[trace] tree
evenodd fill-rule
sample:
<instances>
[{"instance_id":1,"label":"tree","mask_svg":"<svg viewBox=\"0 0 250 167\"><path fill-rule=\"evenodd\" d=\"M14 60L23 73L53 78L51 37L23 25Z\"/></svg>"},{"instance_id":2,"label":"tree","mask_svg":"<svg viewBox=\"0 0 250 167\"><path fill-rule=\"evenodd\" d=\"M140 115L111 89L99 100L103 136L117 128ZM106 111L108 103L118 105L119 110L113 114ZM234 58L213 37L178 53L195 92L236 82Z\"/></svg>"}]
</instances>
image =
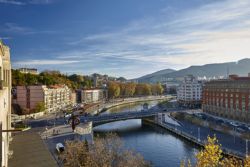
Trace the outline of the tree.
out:
<instances>
[{"instance_id":1,"label":"tree","mask_svg":"<svg viewBox=\"0 0 250 167\"><path fill-rule=\"evenodd\" d=\"M120 93L120 87L118 83L114 82L109 82L108 87L108 92L109 98L114 98L119 97Z\"/></svg>"},{"instance_id":2,"label":"tree","mask_svg":"<svg viewBox=\"0 0 250 167\"><path fill-rule=\"evenodd\" d=\"M205 146L204 150L200 151L196 156L197 160L196 166L199 167L216 167L220 165L220 161L222 157L222 153L221 146L219 145L217 140L215 136L214 138L208 137L207 140L207 144Z\"/></svg>"},{"instance_id":3,"label":"tree","mask_svg":"<svg viewBox=\"0 0 250 167\"><path fill-rule=\"evenodd\" d=\"M34 112L40 112L45 111L45 106L44 102L38 102L35 107Z\"/></svg>"},{"instance_id":4,"label":"tree","mask_svg":"<svg viewBox=\"0 0 250 167\"><path fill-rule=\"evenodd\" d=\"M126 97L130 97L134 96L136 85L135 83L127 83L125 86L125 95Z\"/></svg>"},{"instance_id":5,"label":"tree","mask_svg":"<svg viewBox=\"0 0 250 167\"><path fill-rule=\"evenodd\" d=\"M208 136L207 141L207 142L204 147L204 150L202 150L196 154L196 157L197 161L195 165L197 167L250 167L250 158L248 157L243 161L233 157L223 157L222 152L221 145L218 144L218 140L214 137L212 138ZM182 161L180 166L183 167L185 167L185 161ZM190 162L187 166L189 167L190 166L191 167L191 163Z\"/></svg>"},{"instance_id":6,"label":"tree","mask_svg":"<svg viewBox=\"0 0 250 167\"><path fill-rule=\"evenodd\" d=\"M94 140L94 144L87 144L83 141L66 141L65 150L61 156L65 163L64 164L65 167L99 167L143 167L150 166L150 164L144 160L142 156L130 150L126 150L123 146L121 139L117 135L109 134L103 138L97 137Z\"/></svg>"},{"instance_id":7,"label":"tree","mask_svg":"<svg viewBox=\"0 0 250 167\"><path fill-rule=\"evenodd\" d=\"M147 96L152 94L151 89L151 85L147 84L137 84L135 90L135 94L138 96Z\"/></svg>"}]
</instances>

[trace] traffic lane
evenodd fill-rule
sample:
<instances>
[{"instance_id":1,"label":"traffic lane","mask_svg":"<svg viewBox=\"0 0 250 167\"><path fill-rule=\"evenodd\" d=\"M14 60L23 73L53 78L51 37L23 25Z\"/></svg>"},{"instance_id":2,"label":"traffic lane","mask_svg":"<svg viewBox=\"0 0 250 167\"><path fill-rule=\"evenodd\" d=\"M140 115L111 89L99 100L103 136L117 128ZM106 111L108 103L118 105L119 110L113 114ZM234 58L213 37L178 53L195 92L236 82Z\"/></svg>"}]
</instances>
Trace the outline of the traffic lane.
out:
<instances>
[{"instance_id":1,"label":"traffic lane","mask_svg":"<svg viewBox=\"0 0 250 167\"><path fill-rule=\"evenodd\" d=\"M214 122L214 123L227 126L233 129L234 129L239 132L250 132L250 126L245 123L243 123L236 121L223 118L212 116L208 115L204 113L198 113L193 115L196 116L206 121Z\"/></svg>"},{"instance_id":2,"label":"traffic lane","mask_svg":"<svg viewBox=\"0 0 250 167\"><path fill-rule=\"evenodd\" d=\"M29 121L28 120L27 125L32 127L33 128L41 127L52 126L62 125L67 123L67 119L63 118L57 118L57 119L41 120L35 120Z\"/></svg>"},{"instance_id":3,"label":"traffic lane","mask_svg":"<svg viewBox=\"0 0 250 167\"><path fill-rule=\"evenodd\" d=\"M213 130L208 128L199 126L183 121L182 122L182 126L180 127L175 127L179 130L183 131L197 138L198 138L199 134L198 133L198 128L200 128L200 138L202 141L206 141L207 140L207 136L211 136L211 137L215 135L219 142L222 146L229 149L238 151L244 154L246 151L246 141L236 136L235 136L218 131ZM250 149L250 146L248 146L248 149Z\"/></svg>"}]
</instances>

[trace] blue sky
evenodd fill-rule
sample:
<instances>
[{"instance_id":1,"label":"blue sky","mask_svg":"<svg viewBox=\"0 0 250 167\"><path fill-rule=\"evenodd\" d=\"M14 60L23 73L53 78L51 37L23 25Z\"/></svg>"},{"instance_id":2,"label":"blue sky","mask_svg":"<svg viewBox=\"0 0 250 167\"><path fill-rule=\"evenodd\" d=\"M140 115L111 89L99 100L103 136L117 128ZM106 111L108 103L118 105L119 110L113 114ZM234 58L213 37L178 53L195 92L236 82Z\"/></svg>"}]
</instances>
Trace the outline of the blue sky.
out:
<instances>
[{"instance_id":1,"label":"blue sky","mask_svg":"<svg viewBox=\"0 0 250 167\"><path fill-rule=\"evenodd\" d=\"M250 57L250 0L201 0L81 0L0 0L0 37L11 49L12 63L14 68L25 67L33 67L37 68L41 71L46 69L59 70L65 73L90 74L94 72L116 76L123 76L129 78L137 77L163 69L169 68L178 69L185 68L191 65L201 65L209 63L217 63L234 61Z\"/></svg>"}]
</instances>

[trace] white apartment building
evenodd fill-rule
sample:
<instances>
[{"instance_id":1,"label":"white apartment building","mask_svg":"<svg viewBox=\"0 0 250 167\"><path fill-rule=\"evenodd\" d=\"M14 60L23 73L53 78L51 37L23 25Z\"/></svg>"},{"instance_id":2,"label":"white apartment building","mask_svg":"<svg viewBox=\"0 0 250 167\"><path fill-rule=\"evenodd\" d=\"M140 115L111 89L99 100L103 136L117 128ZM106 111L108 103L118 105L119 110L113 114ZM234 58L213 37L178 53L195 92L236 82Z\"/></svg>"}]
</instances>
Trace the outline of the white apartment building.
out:
<instances>
[{"instance_id":1,"label":"white apartment building","mask_svg":"<svg viewBox=\"0 0 250 167\"><path fill-rule=\"evenodd\" d=\"M80 90L81 100L82 103L94 103L98 102L102 100L106 97L106 90L102 89L82 89L84 90Z\"/></svg>"},{"instance_id":2,"label":"white apartment building","mask_svg":"<svg viewBox=\"0 0 250 167\"><path fill-rule=\"evenodd\" d=\"M0 41L0 128L3 130L10 130L11 126L11 68L10 55L9 48ZM9 150L10 132L2 132L1 137L0 149L1 151L0 159L0 163L2 167L4 166L7 167L8 165L8 156Z\"/></svg>"},{"instance_id":3,"label":"white apartment building","mask_svg":"<svg viewBox=\"0 0 250 167\"><path fill-rule=\"evenodd\" d=\"M189 75L185 77L183 83L179 85L178 89L177 90L177 99L179 104L184 106L188 106L192 107L199 106L201 105L202 95L202 83L197 80L194 76L190 75Z\"/></svg>"},{"instance_id":4,"label":"white apartment building","mask_svg":"<svg viewBox=\"0 0 250 167\"><path fill-rule=\"evenodd\" d=\"M27 110L29 114L30 113L34 112L35 108L38 103L43 103L45 106L45 111L50 112L54 112L59 110L71 104L71 97L70 99L71 94L71 90L65 85L55 85L51 86L39 85L33 85L31 86L17 86L16 92L17 94L17 104L19 104L22 109Z\"/></svg>"}]
</instances>

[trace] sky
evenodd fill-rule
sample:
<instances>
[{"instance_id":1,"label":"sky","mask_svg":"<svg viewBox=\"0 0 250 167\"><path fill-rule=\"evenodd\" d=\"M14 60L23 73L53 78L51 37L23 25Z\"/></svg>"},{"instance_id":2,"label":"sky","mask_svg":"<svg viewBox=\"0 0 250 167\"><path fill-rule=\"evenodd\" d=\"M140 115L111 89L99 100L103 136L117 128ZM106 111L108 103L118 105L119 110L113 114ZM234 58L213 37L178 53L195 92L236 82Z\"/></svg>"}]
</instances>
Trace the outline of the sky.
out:
<instances>
[{"instance_id":1,"label":"sky","mask_svg":"<svg viewBox=\"0 0 250 167\"><path fill-rule=\"evenodd\" d=\"M169 68L178 70L193 65L202 65L212 63L217 63L237 61L244 58L250 58L250 0L146 0L0 0L0 39L10 47L12 64L13 68L29 67L36 68L40 71L47 70L59 70L64 73L73 74L73 73L87 75L94 73L107 74L113 76L122 76L130 79L160 70Z\"/></svg>"}]
</instances>

